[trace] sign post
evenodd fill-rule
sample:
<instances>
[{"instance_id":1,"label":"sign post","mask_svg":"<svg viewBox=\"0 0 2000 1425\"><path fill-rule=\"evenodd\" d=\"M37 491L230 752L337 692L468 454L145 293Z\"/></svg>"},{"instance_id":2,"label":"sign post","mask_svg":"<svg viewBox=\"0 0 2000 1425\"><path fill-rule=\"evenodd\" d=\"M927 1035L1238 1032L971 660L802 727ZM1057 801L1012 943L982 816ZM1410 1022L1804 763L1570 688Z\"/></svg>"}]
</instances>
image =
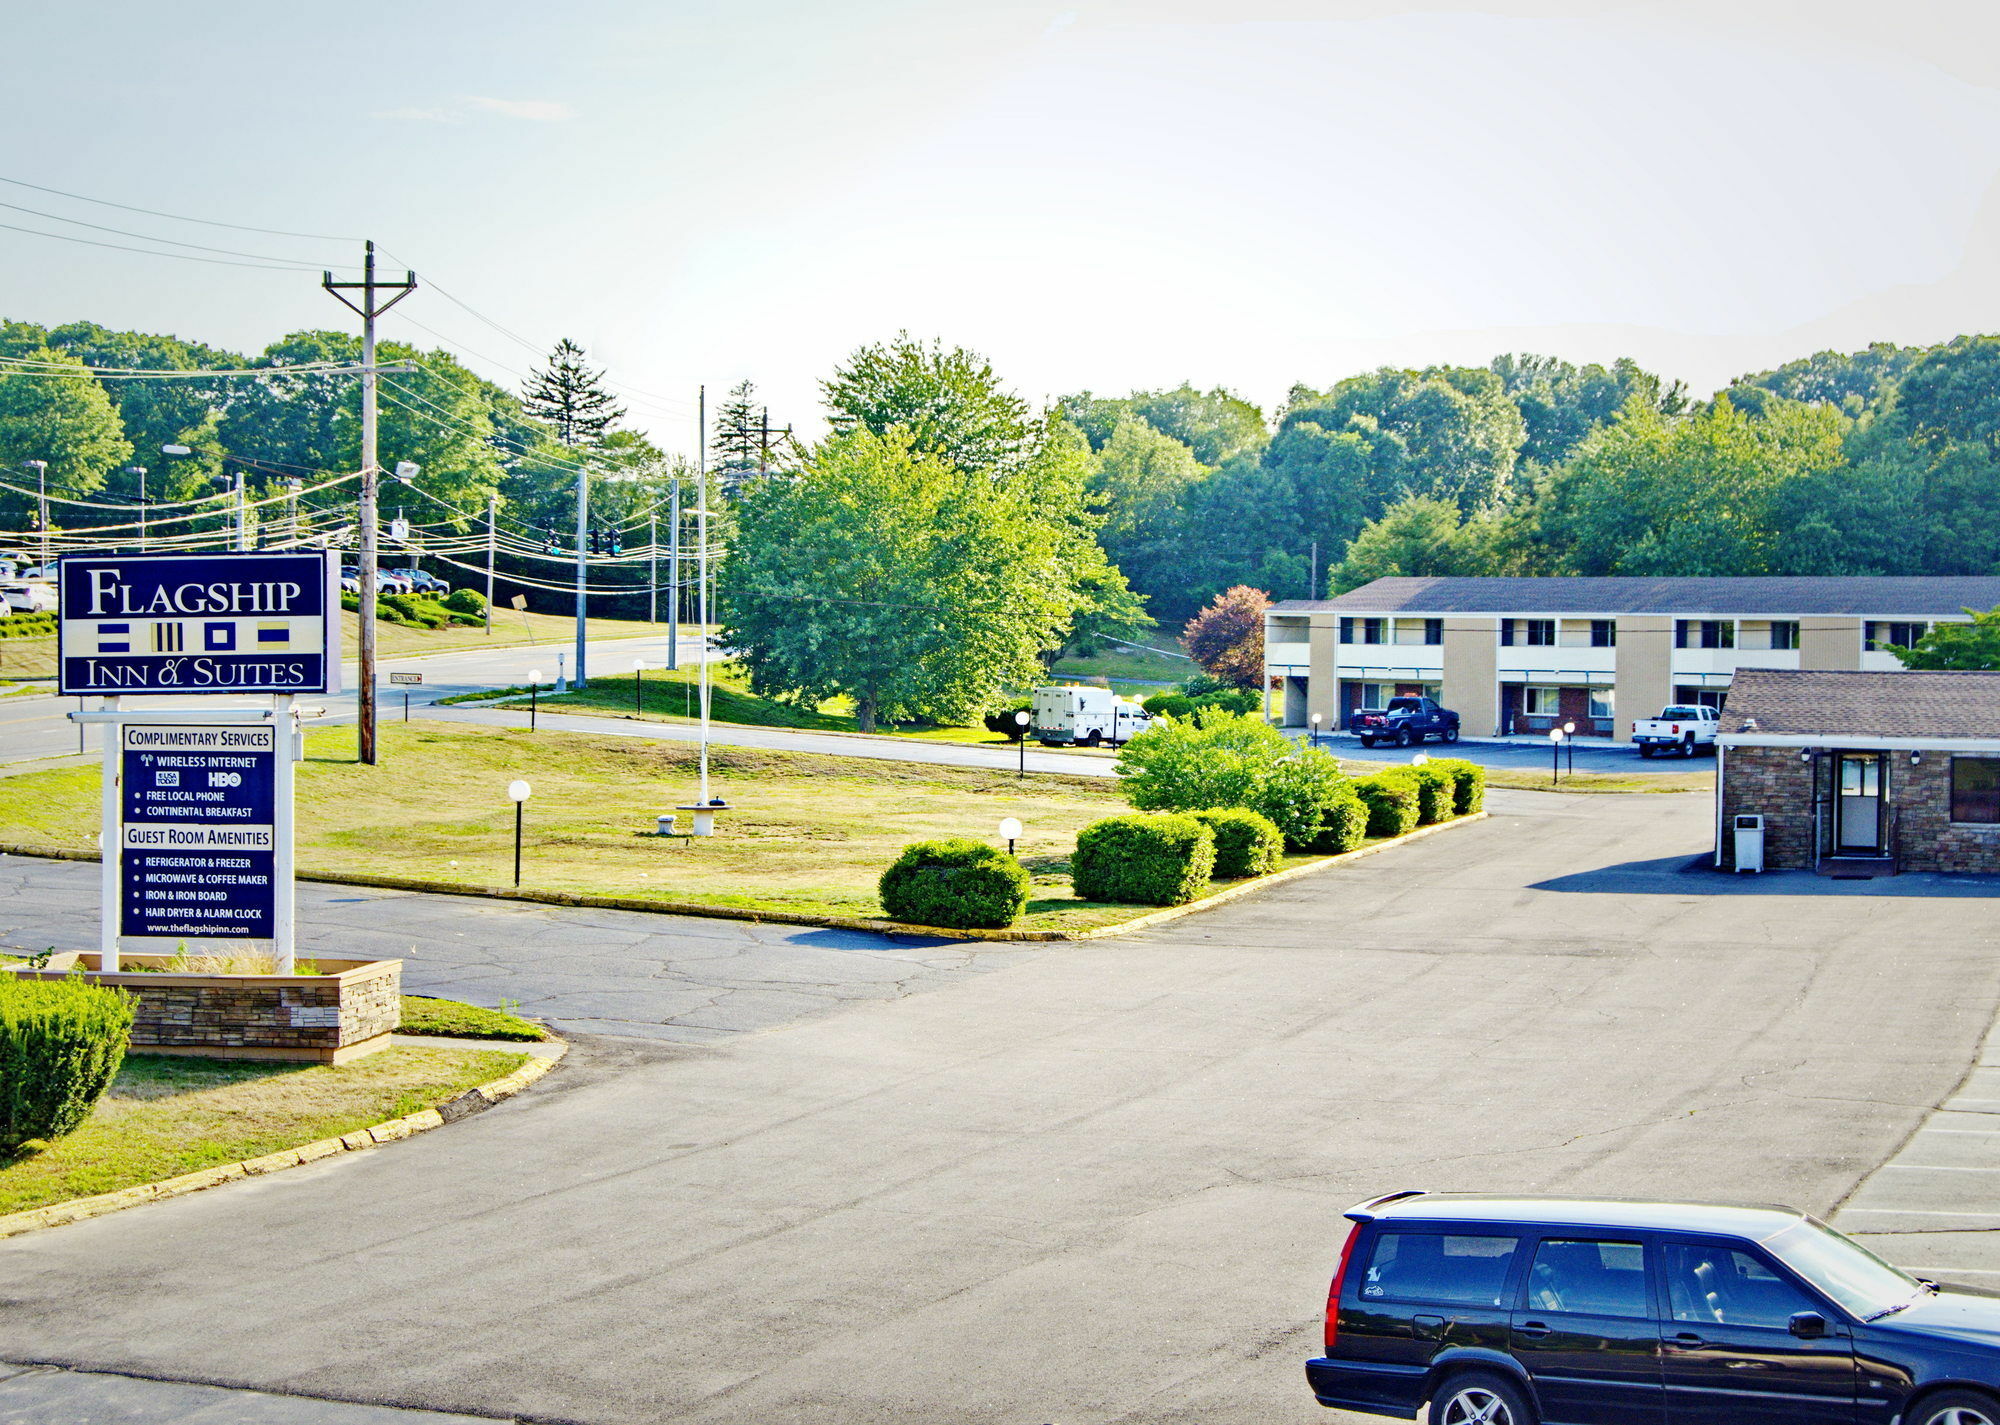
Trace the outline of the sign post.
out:
<instances>
[{"instance_id":1,"label":"sign post","mask_svg":"<svg viewBox=\"0 0 2000 1425\"><path fill-rule=\"evenodd\" d=\"M122 950L168 950L215 941L231 950L266 949L286 974L294 965L294 767L302 752L295 695L339 690L337 566L328 552L183 556L68 556L61 560L58 665L61 694L102 697L102 709L71 714L80 724L103 723L103 916L100 968L115 972ZM267 695L266 706L162 706L159 698ZM147 708L124 700L146 695Z\"/></svg>"}]
</instances>

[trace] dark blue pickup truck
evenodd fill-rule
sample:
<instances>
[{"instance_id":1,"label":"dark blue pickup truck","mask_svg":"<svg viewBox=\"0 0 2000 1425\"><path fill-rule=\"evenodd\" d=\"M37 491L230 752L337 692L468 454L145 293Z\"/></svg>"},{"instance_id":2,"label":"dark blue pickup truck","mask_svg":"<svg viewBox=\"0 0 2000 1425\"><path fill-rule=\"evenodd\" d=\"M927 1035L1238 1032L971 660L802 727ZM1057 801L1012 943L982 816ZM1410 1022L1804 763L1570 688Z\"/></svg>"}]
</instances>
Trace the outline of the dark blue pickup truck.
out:
<instances>
[{"instance_id":1,"label":"dark blue pickup truck","mask_svg":"<svg viewBox=\"0 0 2000 1425\"><path fill-rule=\"evenodd\" d=\"M1397 746L1416 746L1432 736L1445 743L1455 743L1459 737L1460 718L1457 713L1443 708L1429 698L1412 696L1392 698L1385 710L1362 709L1353 715L1350 725L1364 748L1372 748L1379 742Z\"/></svg>"}]
</instances>

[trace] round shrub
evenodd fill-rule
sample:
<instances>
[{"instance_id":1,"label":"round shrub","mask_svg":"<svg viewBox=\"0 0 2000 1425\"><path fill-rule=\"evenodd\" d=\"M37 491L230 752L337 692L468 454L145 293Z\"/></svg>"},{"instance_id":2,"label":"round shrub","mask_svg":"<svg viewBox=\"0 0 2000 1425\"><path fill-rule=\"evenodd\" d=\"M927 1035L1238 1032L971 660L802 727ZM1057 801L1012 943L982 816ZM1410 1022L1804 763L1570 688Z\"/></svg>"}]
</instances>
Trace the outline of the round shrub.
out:
<instances>
[{"instance_id":1,"label":"round shrub","mask_svg":"<svg viewBox=\"0 0 2000 1425\"><path fill-rule=\"evenodd\" d=\"M485 615L487 604L485 597L480 591L467 587L462 587L454 590L442 600L443 606L450 611L475 619L481 619Z\"/></svg>"},{"instance_id":2,"label":"round shrub","mask_svg":"<svg viewBox=\"0 0 2000 1425\"><path fill-rule=\"evenodd\" d=\"M1267 817L1247 808L1221 808L1190 813L1193 818L1209 828L1215 841L1214 877L1220 879L1240 879L1265 875L1277 869L1283 854L1285 843L1278 827Z\"/></svg>"},{"instance_id":3,"label":"round shrub","mask_svg":"<svg viewBox=\"0 0 2000 1425\"><path fill-rule=\"evenodd\" d=\"M1032 723L1018 723L1014 715L1018 712L1033 712L1030 703L1025 700L1009 704L1000 710L986 714L982 721L988 730L1014 741L1021 741L1027 736Z\"/></svg>"},{"instance_id":4,"label":"round shrub","mask_svg":"<svg viewBox=\"0 0 2000 1425\"><path fill-rule=\"evenodd\" d=\"M1469 760L1452 758L1448 759L1434 759L1429 765L1446 769L1455 776L1454 801L1454 815L1462 816L1482 810L1486 776L1485 768Z\"/></svg>"},{"instance_id":5,"label":"round shrub","mask_svg":"<svg viewBox=\"0 0 2000 1425\"><path fill-rule=\"evenodd\" d=\"M119 990L97 987L77 978L54 981L28 980L0 972L0 1159L16 1154L23 1144L35 1140L52 1141L75 1131L109 1087L122 1064L132 1020L131 998Z\"/></svg>"},{"instance_id":6,"label":"round shrub","mask_svg":"<svg viewBox=\"0 0 2000 1425\"><path fill-rule=\"evenodd\" d=\"M1141 706L1144 711L1157 716L1163 715L1184 719L1192 715L1195 706L1194 701L1185 694L1176 692L1167 692L1152 695L1141 701Z\"/></svg>"},{"instance_id":7,"label":"round shrub","mask_svg":"<svg viewBox=\"0 0 2000 1425\"><path fill-rule=\"evenodd\" d=\"M1219 708L1238 715L1247 715L1261 713L1262 699L1258 693L1247 689L1228 689L1200 694L1190 698L1191 708L1197 711L1212 708Z\"/></svg>"},{"instance_id":8,"label":"round shrub","mask_svg":"<svg viewBox=\"0 0 2000 1425\"><path fill-rule=\"evenodd\" d=\"M1208 827L1186 814L1132 814L1103 819L1082 828L1072 860L1072 881L1075 894L1086 901L1178 906L1197 898L1210 879L1215 867L1215 837Z\"/></svg>"},{"instance_id":9,"label":"round shrub","mask_svg":"<svg viewBox=\"0 0 2000 1425\"><path fill-rule=\"evenodd\" d=\"M1405 772L1396 770L1357 780L1351 784L1368 811L1366 834L1371 837L1384 838L1404 835L1417 827L1420 811L1417 784Z\"/></svg>"},{"instance_id":10,"label":"round shrub","mask_svg":"<svg viewBox=\"0 0 2000 1425\"><path fill-rule=\"evenodd\" d=\"M1417 786L1419 806L1419 824L1428 825L1451 819L1455 815L1454 806L1457 777L1452 771L1427 763L1411 768L1409 774Z\"/></svg>"},{"instance_id":11,"label":"round shrub","mask_svg":"<svg viewBox=\"0 0 2000 1425\"><path fill-rule=\"evenodd\" d=\"M1247 805L1250 791L1269 769L1293 754L1294 748L1283 733L1258 718L1234 715L1220 709L1201 711L1187 719L1164 718L1130 739L1121 752L1115 768L1126 800L1138 810L1182 812L1221 806Z\"/></svg>"},{"instance_id":12,"label":"round shrub","mask_svg":"<svg viewBox=\"0 0 2000 1425\"><path fill-rule=\"evenodd\" d=\"M1322 749L1307 749L1270 767L1244 797L1244 804L1276 824L1287 846L1297 851L1309 848L1319 836L1327 809L1336 801L1346 782L1335 757Z\"/></svg>"},{"instance_id":13,"label":"round shrub","mask_svg":"<svg viewBox=\"0 0 2000 1425\"><path fill-rule=\"evenodd\" d=\"M1028 874L1016 859L980 841L958 838L909 844L879 880L878 895L889 917L902 921L945 928L1004 928L1014 923L1026 908L1030 883Z\"/></svg>"},{"instance_id":14,"label":"round shrub","mask_svg":"<svg viewBox=\"0 0 2000 1425\"><path fill-rule=\"evenodd\" d=\"M1313 851L1323 854L1338 854L1358 849L1366 838L1370 812L1352 785L1341 787L1334 800L1325 810L1321 827L1311 846Z\"/></svg>"}]
</instances>

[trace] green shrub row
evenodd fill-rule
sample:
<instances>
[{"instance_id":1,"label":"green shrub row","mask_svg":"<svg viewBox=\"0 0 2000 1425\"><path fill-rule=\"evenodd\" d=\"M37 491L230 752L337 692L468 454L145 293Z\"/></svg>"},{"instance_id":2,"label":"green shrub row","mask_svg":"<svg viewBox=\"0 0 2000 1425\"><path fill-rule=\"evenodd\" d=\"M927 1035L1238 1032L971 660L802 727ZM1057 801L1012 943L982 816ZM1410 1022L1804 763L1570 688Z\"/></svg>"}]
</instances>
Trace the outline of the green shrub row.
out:
<instances>
[{"instance_id":1,"label":"green shrub row","mask_svg":"<svg viewBox=\"0 0 2000 1425\"><path fill-rule=\"evenodd\" d=\"M1212 875L1219 879L1243 879L1269 874L1277 869L1282 859L1285 843L1279 828L1266 816L1247 808L1220 808L1191 813L1193 818L1208 827L1215 841L1215 855Z\"/></svg>"},{"instance_id":2,"label":"green shrub row","mask_svg":"<svg viewBox=\"0 0 2000 1425\"><path fill-rule=\"evenodd\" d=\"M24 1143L53 1140L75 1131L108 1089L124 1059L132 1018L131 998L121 991L93 986L79 978L56 981L24 980L0 973L0 1161L17 1154Z\"/></svg>"},{"instance_id":3,"label":"green shrub row","mask_svg":"<svg viewBox=\"0 0 2000 1425\"><path fill-rule=\"evenodd\" d=\"M883 874L878 885L878 895L889 917L914 924L963 929L999 929L1012 925L1025 910L1029 896L1030 876L1014 857L981 842L964 838L911 843Z\"/></svg>"},{"instance_id":4,"label":"green shrub row","mask_svg":"<svg viewBox=\"0 0 2000 1425\"><path fill-rule=\"evenodd\" d=\"M377 598L377 619L401 626L440 629L456 624L469 625L483 623L485 604L484 597L474 590L455 590L442 601L430 596L383 593ZM359 612L360 602L359 595L343 592L341 598L342 609ZM461 599L460 595L468 595L470 601Z\"/></svg>"},{"instance_id":5,"label":"green shrub row","mask_svg":"<svg viewBox=\"0 0 2000 1425\"><path fill-rule=\"evenodd\" d=\"M31 638L52 637L56 632L56 615L52 612L16 612L5 618L0 618L0 637Z\"/></svg>"},{"instance_id":6,"label":"green shrub row","mask_svg":"<svg viewBox=\"0 0 2000 1425\"><path fill-rule=\"evenodd\" d=\"M1486 771L1477 764L1461 759L1432 759L1422 764L1391 769L1356 781L1351 785L1367 809L1367 836L1390 837L1403 835L1421 825L1429 825L1482 810Z\"/></svg>"},{"instance_id":7,"label":"green shrub row","mask_svg":"<svg viewBox=\"0 0 2000 1425\"><path fill-rule=\"evenodd\" d=\"M1216 839L1209 827L1192 815L1173 813L1148 814L1138 813L1101 819L1080 830L1072 863L1072 885L1077 897L1089 901L1167 906L1185 904L1200 895L1216 870Z\"/></svg>"},{"instance_id":8,"label":"green shrub row","mask_svg":"<svg viewBox=\"0 0 2000 1425\"><path fill-rule=\"evenodd\" d=\"M1253 691L1240 689L1227 689L1195 694L1184 692L1167 692L1151 695L1142 701L1141 707L1151 714L1185 718L1201 710L1216 709L1239 715L1246 715L1258 712L1262 705L1260 695Z\"/></svg>"}]
</instances>

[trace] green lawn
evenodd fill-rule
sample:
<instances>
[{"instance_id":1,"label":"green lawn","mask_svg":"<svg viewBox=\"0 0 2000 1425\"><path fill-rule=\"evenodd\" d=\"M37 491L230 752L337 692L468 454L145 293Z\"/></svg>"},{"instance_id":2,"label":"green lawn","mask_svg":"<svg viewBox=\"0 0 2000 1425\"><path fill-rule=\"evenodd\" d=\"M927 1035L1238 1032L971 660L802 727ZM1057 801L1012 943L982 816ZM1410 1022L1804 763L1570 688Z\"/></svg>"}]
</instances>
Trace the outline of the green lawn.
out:
<instances>
[{"instance_id":1,"label":"green lawn","mask_svg":"<svg viewBox=\"0 0 2000 1425\"><path fill-rule=\"evenodd\" d=\"M127 1188L303 1145L437 1106L468 1089L504 1076L527 1060L523 1053L439 1048L390 1048L342 1066L308 1066L142 1054L130 1054L112 1088L77 1133L0 1166L0 1215Z\"/></svg>"},{"instance_id":2,"label":"green lawn","mask_svg":"<svg viewBox=\"0 0 2000 1425\"><path fill-rule=\"evenodd\" d=\"M415 1035L535 1042L549 1040L555 1037L541 1025L503 1010L489 1009L457 1001L404 994L401 1000L401 1022L398 1032Z\"/></svg>"}]
</instances>

